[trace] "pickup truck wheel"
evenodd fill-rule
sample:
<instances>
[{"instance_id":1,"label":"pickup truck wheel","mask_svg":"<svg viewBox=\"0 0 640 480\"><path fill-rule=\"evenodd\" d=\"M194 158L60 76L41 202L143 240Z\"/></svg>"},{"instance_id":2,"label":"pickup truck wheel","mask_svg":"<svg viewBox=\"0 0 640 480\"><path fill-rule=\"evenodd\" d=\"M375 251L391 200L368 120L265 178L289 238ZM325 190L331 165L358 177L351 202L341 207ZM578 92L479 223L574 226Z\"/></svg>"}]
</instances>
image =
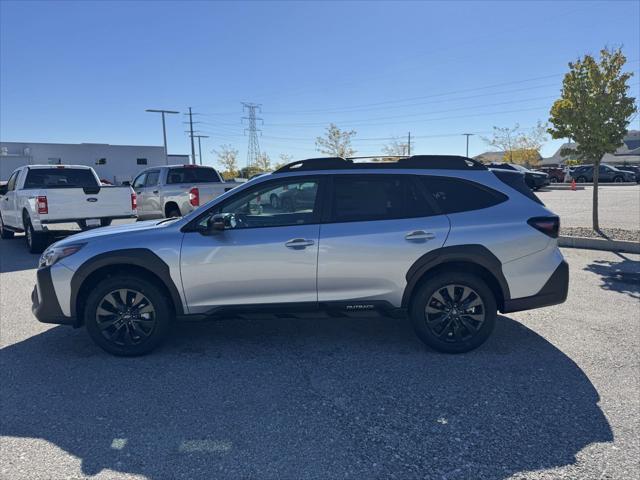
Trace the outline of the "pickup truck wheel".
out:
<instances>
[{"instance_id":1,"label":"pickup truck wheel","mask_svg":"<svg viewBox=\"0 0 640 480\"><path fill-rule=\"evenodd\" d=\"M12 239L14 236L14 232L6 229L3 222L1 215L0 218L0 238L5 239Z\"/></svg>"},{"instance_id":2,"label":"pickup truck wheel","mask_svg":"<svg viewBox=\"0 0 640 480\"><path fill-rule=\"evenodd\" d=\"M84 312L84 320L88 333L96 344L109 353L119 356L138 356L148 353L154 349L167 337L171 321L170 306L166 299L166 294L154 284L143 278L132 276L118 275L101 280L89 295Z\"/></svg>"},{"instance_id":3,"label":"pickup truck wheel","mask_svg":"<svg viewBox=\"0 0 640 480\"><path fill-rule=\"evenodd\" d=\"M169 218L180 217L182 216L180 211L177 207L173 206L168 208L167 211L166 217Z\"/></svg>"},{"instance_id":4,"label":"pickup truck wheel","mask_svg":"<svg viewBox=\"0 0 640 480\"><path fill-rule=\"evenodd\" d=\"M447 353L461 353L470 351L484 343L494 329L497 312L496 302L492 292L483 280L475 275L462 272L448 272L435 275L419 287L413 299L410 311L411 321L418 337L426 344L436 350Z\"/></svg>"},{"instance_id":5,"label":"pickup truck wheel","mask_svg":"<svg viewBox=\"0 0 640 480\"><path fill-rule=\"evenodd\" d=\"M36 232L33 227L30 220L27 218L25 221L25 236L27 247L30 253L42 253L46 247L48 242L48 238L46 234L40 232Z\"/></svg>"}]
</instances>

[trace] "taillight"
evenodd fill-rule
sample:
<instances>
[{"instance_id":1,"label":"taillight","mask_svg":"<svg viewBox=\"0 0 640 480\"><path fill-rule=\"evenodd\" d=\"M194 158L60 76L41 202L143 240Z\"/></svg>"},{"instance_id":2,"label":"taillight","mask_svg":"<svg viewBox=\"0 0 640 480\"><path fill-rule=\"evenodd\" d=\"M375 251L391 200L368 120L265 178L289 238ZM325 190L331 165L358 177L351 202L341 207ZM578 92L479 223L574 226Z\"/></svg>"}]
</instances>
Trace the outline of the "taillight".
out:
<instances>
[{"instance_id":1,"label":"taillight","mask_svg":"<svg viewBox=\"0 0 640 480\"><path fill-rule=\"evenodd\" d=\"M45 196L38 196L37 199L37 206L38 214L48 214L48 204L47 197Z\"/></svg>"},{"instance_id":2,"label":"taillight","mask_svg":"<svg viewBox=\"0 0 640 480\"><path fill-rule=\"evenodd\" d=\"M189 200L191 205L195 207L199 206L200 201L199 200L199 189L195 187L189 191Z\"/></svg>"},{"instance_id":3,"label":"taillight","mask_svg":"<svg viewBox=\"0 0 640 480\"><path fill-rule=\"evenodd\" d=\"M534 228L552 238L558 238L559 235L560 221L559 217L533 217L528 220L527 223Z\"/></svg>"},{"instance_id":4,"label":"taillight","mask_svg":"<svg viewBox=\"0 0 640 480\"><path fill-rule=\"evenodd\" d=\"M136 193L131 193L131 209L133 210L137 210L137 197Z\"/></svg>"}]
</instances>

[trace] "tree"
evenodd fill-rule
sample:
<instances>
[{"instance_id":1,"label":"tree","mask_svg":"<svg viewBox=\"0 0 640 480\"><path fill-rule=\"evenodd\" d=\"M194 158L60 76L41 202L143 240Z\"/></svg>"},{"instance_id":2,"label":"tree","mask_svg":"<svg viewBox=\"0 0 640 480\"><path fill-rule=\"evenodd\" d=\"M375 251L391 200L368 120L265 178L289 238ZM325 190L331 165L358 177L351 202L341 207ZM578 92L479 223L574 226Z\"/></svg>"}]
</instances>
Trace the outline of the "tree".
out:
<instances>
[{"instance_id":1,"label":"tree","mask_svg":"<svg viewBox=\"0 0 640 480\"><path fill-rule=\"evenodd\" d=\"M271 166L271 162L270 157L265 152L258 154L255 165L256 169L262 172L268 172L272 170Z\"/></svg>"},{"instance_id":2,"label":"tree","mask_svg":"<svg viewBox=\"0 0 640 480\"><path fill-rule=\"evenodd\" d=\"M237 177L239 172L237 163L238 151L237 149L233 149L231 145L225 145L221 145L220 149L212 151L218 156L218 162L223 168L223 172L222 174L226 181Z\"/></svg>"},{"instance_id":3,"label":"tree","mask_svg":"<svg viewBox=\"0 0 640 480\"><path fill-rule=\"evenodd\" d=\"M598 204L598 177L600 161L605 153L613 153L621 146L632 116L637 110L635 98L627 96L629 86L627 82L633 74L622 70L627 60L620 49L611 50L601 49L599 62L589 54L569 64L569 72L565 75L560 98L554 102L550 112L550 121L553 126L547 130L554 139L569 138L576 142L575 151L580 158L594 165L592 221L594 230L599 231Z\"/></svg>"},{"instance_id":4,"label":"tree","mask_svg":"<svg viewBox=\"0 0 640 480\"><path fill-rule=\"evenodd\" d=\"M345 158L353 156L356 152L351 145L351 138L357 134L355 130L343 131L334 124L332 123L326 128L325 137L316 137L316 149L320 152L327 155L341 157Z\"/></svg>"},{"instance_id":5,"label":"tree","mask_svg":"<svg viewBox=\"0 0 640 480\"><path fill-rule=\"evenodd\" d=\"M502 152L504 161L529 166L537 164L541 158L540 154L540 150L542 146L547 139L546 134L547 125L539 121L532 129L522 130L518 123L513 127L493 127L493 134L491 138L481 137L485 142Z\"/></svg>"},{"instance_id":6,"label":"tree","mask_svg":"<svg viewBox=\"0 0 640 480\"><path fill-rule=\"evenodd\" d=\"M274 169L276 170L287 164L292 162L293 160L293 155L287 154L280 154L279 156L280 160L279 162L275 164Z\"/></svg>"},{"instance_id":7,"label":"tree","mask_svg":"<svg viewBox=\"0 0 640 480\"><path fill-rule=\"evenodd\" d=\"M408 155L409 151L409 147L408 143L402 142L395 136L392 141L385 145L382 149L383 153L390 157L399 156L403 156ZM392 160L387 158L383 157L381 161Z\"/></svg>"}]
</instances>

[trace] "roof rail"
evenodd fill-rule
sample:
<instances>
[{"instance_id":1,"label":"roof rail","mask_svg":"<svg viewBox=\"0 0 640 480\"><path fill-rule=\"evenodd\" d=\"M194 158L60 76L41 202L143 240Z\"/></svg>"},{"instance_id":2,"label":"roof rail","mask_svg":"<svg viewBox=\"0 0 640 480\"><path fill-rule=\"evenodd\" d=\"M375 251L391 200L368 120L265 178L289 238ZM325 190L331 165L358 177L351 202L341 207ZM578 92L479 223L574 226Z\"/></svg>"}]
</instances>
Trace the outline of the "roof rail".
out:
<instances>
[{"instance_id":1,"label":"roof rail","mask_svg":"<svg viewBox=\"0 0 640 480\"><path fill-rule=\"evenodd\" d=\"M475 160L463 156L441 155L416 155L408 157L404 156L395 156L381 155L369 157L335 157L315 158L295 161L277 169L272 173L282 173L299 171L322 170L359 169L437 169L460 170L488 170L485 165ZM355 163L353 160L365 158L394 158L398 160L391 162L384 161Z\"/></svg>"}]
</instances>

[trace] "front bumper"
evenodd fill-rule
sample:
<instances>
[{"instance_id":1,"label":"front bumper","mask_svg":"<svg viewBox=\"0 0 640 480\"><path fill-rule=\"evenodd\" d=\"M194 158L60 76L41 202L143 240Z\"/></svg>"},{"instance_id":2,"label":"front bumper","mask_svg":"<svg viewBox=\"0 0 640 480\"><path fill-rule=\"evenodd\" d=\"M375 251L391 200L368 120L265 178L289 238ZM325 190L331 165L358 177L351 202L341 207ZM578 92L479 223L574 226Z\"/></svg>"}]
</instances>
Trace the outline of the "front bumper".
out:
<instances>
[{"instance_id":1,"label":"front bumper","mask_svg":"<svg viewBox=\"0 0 640 480\"><path fill-rule=\"evenodd\" d=\"M37 270L37 284L35 285L31 295L32 303L32 312L40 322L58 324L67 324L71 325L75 324L75 319L64 315L60 307L54 288L51 275L50 267L44 267Z\"/></svg>"},{"instance_id":2,"label":"front bumper","mask_svg":"<svg viewBox=\"0 0 640 480\"><path fill-rule=\"evenodd\" d=\"M503 313L507 313L532 309L559 304L564 302L568 296L569 274L569 268L567 262L563 260L558 266L547 282L537 294L527 297L505 300L504 305Z\"/></svg>"}]
</instances>

